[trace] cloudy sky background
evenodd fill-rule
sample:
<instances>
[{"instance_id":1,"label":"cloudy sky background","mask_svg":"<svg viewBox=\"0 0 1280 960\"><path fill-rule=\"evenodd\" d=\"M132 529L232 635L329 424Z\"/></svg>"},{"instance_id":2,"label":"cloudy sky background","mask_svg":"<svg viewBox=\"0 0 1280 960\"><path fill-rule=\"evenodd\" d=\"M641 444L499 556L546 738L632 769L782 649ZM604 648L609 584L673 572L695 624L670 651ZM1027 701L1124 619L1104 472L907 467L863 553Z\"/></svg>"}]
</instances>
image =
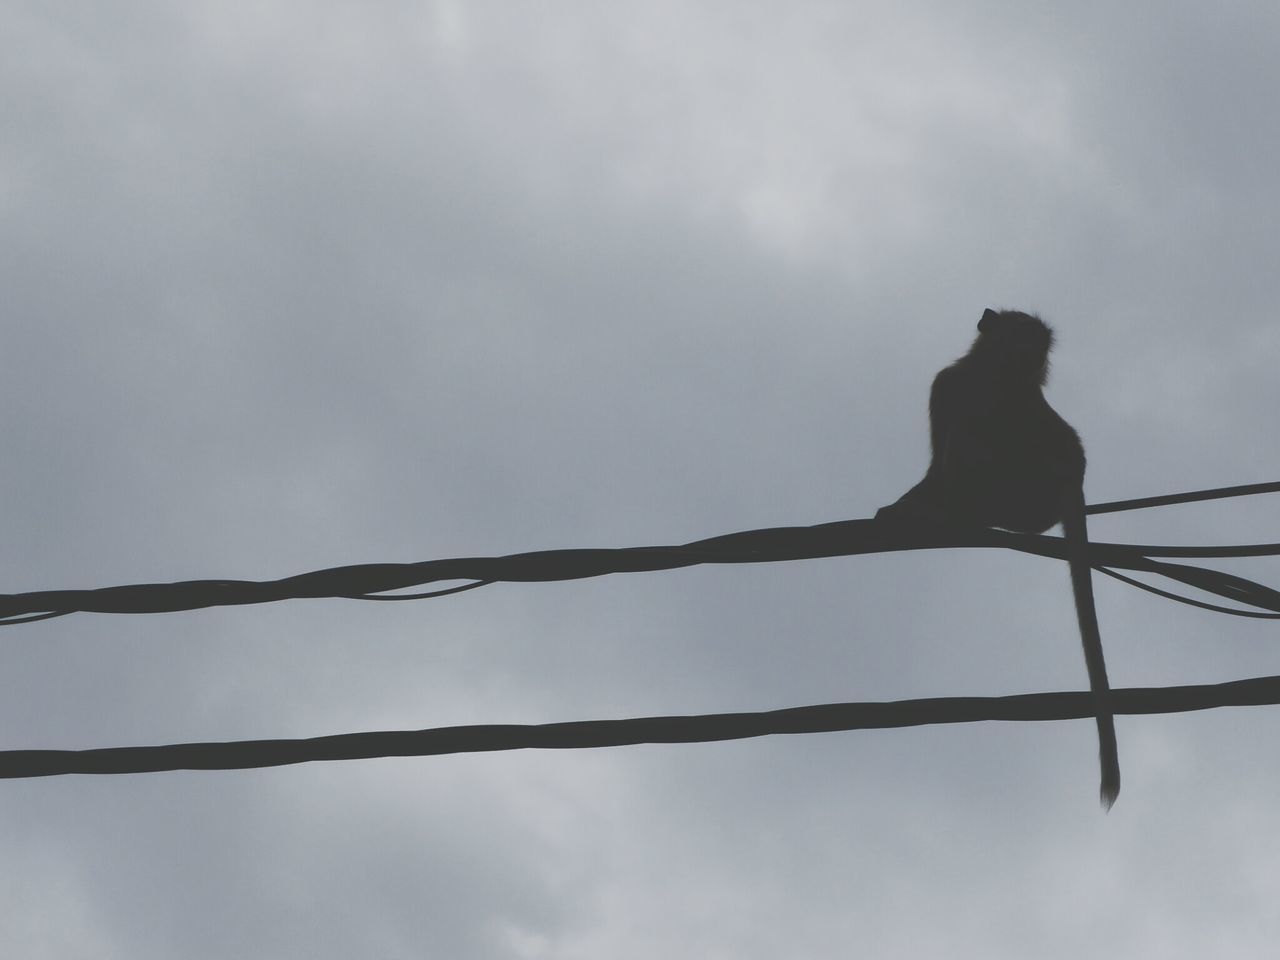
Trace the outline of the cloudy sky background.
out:
<instances>
[{"instance_id":1,"label":"cloudy sky background","mask_svg":"<svg viewBox=\"0 0 1280 960\"><path fill-rule=\"evenodd\" d=\"M917 479L927 461L926 397L932 373L964 351L986 305L1040 310L1060 334L1048 397L1086 439L1094 501L1277 479L1277 313L1280 14L1274 4L701 3L53 4L17 1L0 9L0 181L2 590L11 591L195 578L272 578L343 563L678 542L748 528L866 517ZM137 958L254 956L524 958L951 956L1262 956L1278 938L1276 711L1260 708L1118 720L1125 789L1110 816L1099 812L1092 722L958 726L678 746L319 764L260 771L12 781L0 785L0 945L7 956ZM942 551L490 587L417 605L315 601L145 617L76 616L4 630L0 724L5 748L81 747L756 709L824 702L1082 688L1084 675L1064 568L1023 554ZM1175 605L1106 580L1096 587L1113 684L1201 683L1280 672L1277 628ZM1096 539L1184 544L1276 540L1276 503L1257 498L1096 518ZM1280 562L1253 560L1222 567L1280 583Z\"/></svg>"}]
</instances>

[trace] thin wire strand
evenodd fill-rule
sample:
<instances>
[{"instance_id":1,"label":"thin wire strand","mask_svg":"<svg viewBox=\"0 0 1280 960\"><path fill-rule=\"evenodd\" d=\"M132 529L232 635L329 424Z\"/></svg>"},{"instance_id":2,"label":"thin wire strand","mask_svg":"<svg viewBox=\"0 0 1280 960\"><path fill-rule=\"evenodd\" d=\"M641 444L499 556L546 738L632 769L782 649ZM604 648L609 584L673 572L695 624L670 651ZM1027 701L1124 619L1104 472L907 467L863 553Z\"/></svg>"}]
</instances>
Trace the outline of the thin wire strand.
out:
<instances>
[{"instance_id":1,"label":"thin wire strand","mask_svg":"<svg viewBox=\"0 0 1280 960\"><path fill-rule=\"evenodd\" d=\"M384 594L369 594L351 595L350 599L377 601L396 601L426 599L454 594L489 585L496 581L490 580L481 580L456 587L421 593L388 595Z\"/></svg>"},{"instance_id":2,"label":"thin wire strand","mask_svg":"<svg viewBox=\"0 0 1280 960\"><path fill-rule=\"evenodd\" d=\"M1220 613L1242 617L1262 619L1280 619L1280 613L1244 610L1212 604L1163 590L1138 580L1125 576L1107 568L1099 566L1092 568L1129 585L1174 601Z\"/></svg>"},{"instance_id":3,"label":"thin wire strand","mask_svg":"<svg viewBox=\"0 0 1280 960\"><path fill-rule=\"evenodd\" d=\"M68 610L63 610L5 619L0 619L0 626L5 626L40 621L69 615L76 611Z\"/></svg>"},{"instance_id":4,"label":"thin wire strand","mask_svg":"<svg viewBox=\"0 0 1280 960\"><path fill-rule=\"evenodd\" d=\"M1280 492L1280 481L1217 488L1170 495L1107 502L1086 506L1086 513L1091 515L1218 499L1266 493Z\"/></svg>"}]
</instances>

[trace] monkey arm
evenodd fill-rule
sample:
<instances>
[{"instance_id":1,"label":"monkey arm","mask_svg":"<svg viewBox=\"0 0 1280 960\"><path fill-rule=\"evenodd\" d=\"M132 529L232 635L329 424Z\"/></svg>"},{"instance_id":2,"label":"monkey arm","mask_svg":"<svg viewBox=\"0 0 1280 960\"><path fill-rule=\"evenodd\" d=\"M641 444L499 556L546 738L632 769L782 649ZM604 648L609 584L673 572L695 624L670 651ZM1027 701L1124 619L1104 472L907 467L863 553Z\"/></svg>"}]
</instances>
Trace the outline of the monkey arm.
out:
<instances>
[{"instance_id":1,"label":"monkey arm","mask_svg":"<svg viewBox=\"0 0 1280 960\"><path fill-rule=\"evenodd\" d=\"M925 520L929 522L945 522L947 516L940 498L943 490L942 475L955 436L958 413L957 402L963 400L957 394L956 372L949 366L937 374L931 388L929 406L931 453L930 464L924 478L906 492L896 501L879 509L874 517L878 520L892 521L905 520Z\"/></svg>"}]
</instances>

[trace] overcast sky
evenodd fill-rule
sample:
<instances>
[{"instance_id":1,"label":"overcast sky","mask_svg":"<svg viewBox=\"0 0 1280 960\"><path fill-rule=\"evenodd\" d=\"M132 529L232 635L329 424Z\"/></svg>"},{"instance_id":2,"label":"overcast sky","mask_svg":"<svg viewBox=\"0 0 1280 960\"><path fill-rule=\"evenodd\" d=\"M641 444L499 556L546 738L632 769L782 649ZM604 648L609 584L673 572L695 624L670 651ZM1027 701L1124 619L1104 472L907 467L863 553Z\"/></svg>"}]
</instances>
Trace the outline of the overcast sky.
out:
<instances>
[{"instance_id":1,"label":"overcast sky","mask_svg":"<svg viewBox=\"0 0 1280 960\"><path fill-rule=\"evenodd\" d=\"M202 578L275 578L335 564L678 542L749 528L866 517L918 479L927 461L926 402L931 375L966 349L985 306L1039 310L1059 332L1048 398L1084 436L1094 501L1277 479L1280 15L1274 3L695 2L61 3L10 0L0 8L0 280L4 289L0 373L1 591ZM1265 956L1278 939L1276 708L1118 719L1125 792L1109 816L1098 809L1094 723L982 724L704 744L316 764L259 771L53 778L0 784L0 953L25 958L415 957L646 960L650 958ZM1006 551L935 551L493 587L418 604L312 601L141 617L79 615L6 629L0 639L3 748L106 746L783 707L811 703L1082 689L1086 679L1063 565ZM1190 609L1106 580L1096 590L1113 684L1195 683L1280 673L1278 628ZM1277 500L1259 498L1096 518L1095 539L1166 543L1276 541ZM1220 565L1276 585L1278 561Z\"/></svg>"}]
</instances>

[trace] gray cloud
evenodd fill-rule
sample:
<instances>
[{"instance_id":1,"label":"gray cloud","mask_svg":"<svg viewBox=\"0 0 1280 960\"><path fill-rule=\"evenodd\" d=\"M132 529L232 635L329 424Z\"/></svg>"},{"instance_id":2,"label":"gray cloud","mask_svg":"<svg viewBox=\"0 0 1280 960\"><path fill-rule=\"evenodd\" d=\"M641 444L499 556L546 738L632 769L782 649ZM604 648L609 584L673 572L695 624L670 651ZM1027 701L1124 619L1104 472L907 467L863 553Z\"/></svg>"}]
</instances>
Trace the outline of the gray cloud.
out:
<instances>
[{"instance_id":1,"label":"gray cloud","mask_svg":"<svg viewBox=\"0 0 1280 960\"><path fill-rule=\"evenodd\" d=\"M924 405L931 374L964 350L983 306L1040 308L1060 331L1050 395L1090 447L1090 495L1106 499L1273 478L1275 191L1275 13L1268 7L934 4L491 4L135 4L83 11L14 2L0 16L0 269L7 319L0 375L6 591L204 577L271 577L351 562L679 541L745 528L866 516L915 480L928 454ZM1091 724L984 725L692 746L349 763L241 773L54 779L4 785L0 942L12 956L443 955L457 957L908 956L1259 955L1277 934L1267 836L1275 785L1262 756L1271 710L1120 719L1126 791L1109 817L1097 812ZM417 605L305 602L144 618L72 617L7 630L0 707L9 748L75 747L777 707L812 702L1080 688L1084 681L1064 570L1028 557L951 551L500 586ZM1198 682L1272 673L1265 623L1229 622L1103 582L1098 603L1116 685ZM1265 499L1097 519L1098 539L1178 543L1273 540ZM1278 564L1251 560L1239 571L1275 583Z\"/></svg>"}]
</instances>

